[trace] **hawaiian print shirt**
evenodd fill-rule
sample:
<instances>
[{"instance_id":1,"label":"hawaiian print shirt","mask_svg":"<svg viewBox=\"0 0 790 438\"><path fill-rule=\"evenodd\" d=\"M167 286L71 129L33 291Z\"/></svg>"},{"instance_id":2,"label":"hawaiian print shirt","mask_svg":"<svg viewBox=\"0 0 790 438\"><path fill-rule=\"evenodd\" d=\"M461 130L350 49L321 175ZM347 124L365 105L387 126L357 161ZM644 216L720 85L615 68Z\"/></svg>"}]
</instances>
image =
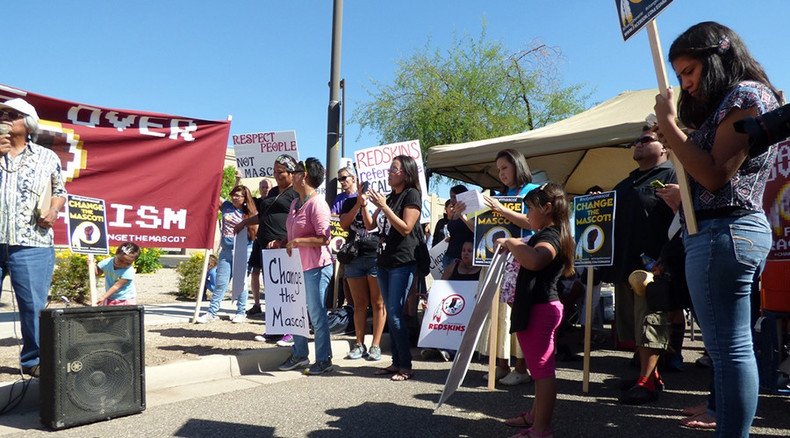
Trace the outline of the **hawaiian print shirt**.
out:
<instances>
[{"instance_id":1,"label":"hawaiian print shirt","mask_svg":"<svg viewBox=\"0 0 790 438\"><path fill-rule=\"evenodd\" d=\"M39 247L53 246L54 238L52 228L42 228L37 225L39 199L47 192L47 185L51 186L51 197L65 197L66 193L60 160L54 152L35 143L29 142L23 152L13 158L8 155L0 158L0 244Z\"/></svg>"}]
</instances>

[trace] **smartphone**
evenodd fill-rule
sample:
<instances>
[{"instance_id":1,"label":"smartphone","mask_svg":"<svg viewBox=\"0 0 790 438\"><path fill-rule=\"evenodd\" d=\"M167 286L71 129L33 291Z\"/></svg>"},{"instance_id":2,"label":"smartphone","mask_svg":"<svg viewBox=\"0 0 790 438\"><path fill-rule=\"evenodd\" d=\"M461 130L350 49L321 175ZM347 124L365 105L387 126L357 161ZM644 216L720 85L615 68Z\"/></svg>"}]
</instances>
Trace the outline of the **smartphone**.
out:
<instances>
[{"instance_id":1,"label":"smartphone","mask_svg":"<svg viewBox=\"0 0 790 438\"><path fill-rule=\"evenodd\" d=\"M362 183L361 190L362 194L367 193L367 192L369 188L369 181L365 181Z\"/></svg>"},{"instance_id":2,"label":"smartphone","mask_svg":"<svg viewBox=\"0 0 790 438\"><path fill-rule=\"evenodd\" d=\"M651 187L655 189L659 189L664 188L667 186L665 184L658 180L653 180L650 184Z\"/></svg>"}]
</instances>

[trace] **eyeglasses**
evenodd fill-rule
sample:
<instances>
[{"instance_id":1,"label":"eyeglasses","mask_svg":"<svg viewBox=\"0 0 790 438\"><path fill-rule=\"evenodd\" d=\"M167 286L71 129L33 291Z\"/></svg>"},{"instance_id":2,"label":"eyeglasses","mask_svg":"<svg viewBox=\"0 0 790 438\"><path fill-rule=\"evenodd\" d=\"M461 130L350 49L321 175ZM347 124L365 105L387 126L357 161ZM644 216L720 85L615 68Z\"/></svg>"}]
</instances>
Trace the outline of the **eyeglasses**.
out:
<instances>
[{"instance_id":1,"label":"eyeglasses","mask_svg":"<svg viewBox=\"0 0 790 438\"><path fill-rule=\"evenodd\" d=\"M388 169L388 172L393 174L397 174L401 173L402 169L399 169L397 168L392 167Z\"/></svg>"},{"instance_id":2,"label":"eyeglasses","mask_svg":"<svg viewBox=\"0 0 790 438\"><path fill-rule=\"evenodd\" d=\"M649 136L642 136L635 142L638 144L647 144L658 141L655 137Z\"/></svg>"},{"instance_id":3,"label":"eyeglasses","mask_svg":"<svg viewBox=\"0 0 790 438\"><path fill-rule=\"evenodd\" d=\"M352 177L350 176L341 176L337 178L339 182L344 182L348 179Z\"/></svg>"},{"instance_id":4,"label":"eyeglasses","mask_svg":"<svg viewBox=\"0 0 790 438\"><path fill-rule=\"evenodd\" d=\"M17 111L5 109L0 109L0 119L13 120L17 120L22 118L26 116L25 115Z\"/></svg>"}]
</instances>

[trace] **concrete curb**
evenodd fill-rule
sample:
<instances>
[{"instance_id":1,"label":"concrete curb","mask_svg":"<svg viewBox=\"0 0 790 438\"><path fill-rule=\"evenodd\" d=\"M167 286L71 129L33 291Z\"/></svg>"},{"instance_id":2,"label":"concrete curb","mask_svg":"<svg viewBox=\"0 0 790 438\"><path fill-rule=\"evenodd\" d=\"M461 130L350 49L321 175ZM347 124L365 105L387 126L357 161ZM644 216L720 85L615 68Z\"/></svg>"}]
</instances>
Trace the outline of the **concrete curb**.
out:
<instances>
[{"instance_id":1,"label":"concrete curb","mask_svg":"<svg viewBox=\"0 0 790 438\"><path fill-rule=\"evenodd\" d=\"M271 347L255 350L244 351L236 355L212 355L193 360L185 360L146 368L145 383L148 405L156 405L187 398L208 395L202 386L194 390L172 391L178 394L165 395L168 391L181 387L186 388L215 381L239 380L238 384L230 385L224 384L224 389L217 389L210 392L222 392L264 383L297 377L302 373L292 372L284 373L277 370L277 366L286 360L290 354L291 348L280 348ZM20 403L12 412L26 412L38 410L40 405L40 390L38 379L31 379ZM341 363L345 366L362 366L374 363L365 361L349 361L343 359L354 341L343 339L332 339L331 344L335 363ZM19 382L7 382L0 385L0 400L8 400L22 393L23 384ZM382 349L389 352L389 337L385 335L382 339ZM310 357L314 357L314 343L309 342ZM372 340L369 334L365 340L368 346ZM377 363L387 363L386 357Z\"/></svg>"}]
</instances>

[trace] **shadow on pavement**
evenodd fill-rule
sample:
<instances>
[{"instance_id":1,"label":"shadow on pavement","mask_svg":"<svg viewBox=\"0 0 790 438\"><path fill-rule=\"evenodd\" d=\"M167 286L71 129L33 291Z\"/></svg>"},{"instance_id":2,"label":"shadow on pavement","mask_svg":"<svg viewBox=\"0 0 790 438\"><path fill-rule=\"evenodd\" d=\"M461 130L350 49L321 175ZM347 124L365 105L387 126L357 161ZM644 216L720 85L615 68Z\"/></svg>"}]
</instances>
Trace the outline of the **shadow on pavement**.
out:
<instances>
[{"instance_id":1,"label":"shadow on pavement","mask_svg":"<svg viewBox=\"0 0 790 438\"><path fill-rule=\"evenodd\" d=\"M274 428L265 426L259 426L240 423L236 423L198 419L190 419L179 429L173 435L177 437L187 437L191 438L202 437L216 437L227 436L250 437L274 437Z\"/></svg>"}]
</instances>

